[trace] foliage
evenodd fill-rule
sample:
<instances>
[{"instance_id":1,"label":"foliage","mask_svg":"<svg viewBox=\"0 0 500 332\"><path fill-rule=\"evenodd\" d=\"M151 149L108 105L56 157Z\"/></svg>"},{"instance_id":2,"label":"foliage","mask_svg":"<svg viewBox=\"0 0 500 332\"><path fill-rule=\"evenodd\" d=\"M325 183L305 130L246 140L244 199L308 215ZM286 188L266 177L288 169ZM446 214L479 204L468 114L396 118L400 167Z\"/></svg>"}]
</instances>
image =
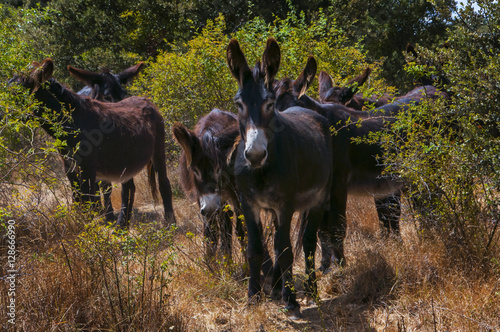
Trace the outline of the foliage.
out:
<instances>
[{"instance_id":1,"label":"foliage","mask_svg":"<svg viewBox=\"0 0 500 332\"><path fill-rule=\"evenodd\" d=\"M0 20L2 24L0 30L0 46L2 50L0 57L0 175L0 183L4 189L1 196L12 194L7 185L15 183L23 183L28 187L32 180L39 184L53 184L53 173L49 172L52 155L58 145L63 143L58 141L42 146L37 138L40 131L38 120L30 116L38 105L33 100L27 92L14 85L8 85L8 81L19 68L27 68L33 55L33 43L30 37L29 23L41 19L40 13L32 10L22 10L16 11L0 5ZM36 57L42 57L43 54L37 53Z\"/></svg>"},{"instance_id":2,"label":"foliage","mask_svg":"<svg viewBox=\"0 0 500 332\"><path fill-rule=\"evenodd\" d=\"M129 233L118 236L111 233L109 227L100 226L96 221L85 225L85 231L79 234L75 242L75 246L78 250L80 259L76 262L68 262L87 272L92 277L86 281L102 287L103 296L101 306L109 310L108 322L101 322L100 328L107 325L121 329L134 326L139 329L146 329L167 324L169 311L168 286L174 276L175 252L166 250L172 243L172 237L174 229L160 228L154 223L136 226L134 233ZM156 317L152 319L152 314Z\"/></svg>"},{"instance_id":3,"label":"foliage","mask_svg":"<svg viewBox=\"0 0 500 332\"><path fill-rule=\"evenodd\" d=\"M150 62L142 77L135 80L132 92L150 97L160 109L169 125L177 121L182 122L189 127L193 127L197 120L214 108L234 111L233 98L237 90L237 85L227 68L226 59L226 47L229 40L224 33L226 27L224 18L221 16L214 21L208 21L204 29L188 42L172 46L173 51L161 53L155 60ZM276 19L271 25L259 18L254 19L241 27L233 36L238 39L250 66L260 59L268 37L275 37L280 45L282 57L278 78L287 76L296 79L302 70L309 54L314 55L319 64L318 70L326 70L337 82L360 74L368 64L362 51L358 48L345 46L346 40L341 30L322 12L316 22L310 24L306 23L305 15L291 11L285 19ZM383 89L384 83L374 75L374 79L364 89ZM317 96L317 81L308 93ZM172 139L169 138L169 150L174 147Z\"/></svg>"},{"instance_id":4,"label":"foliage","mask_svg":"<svg viewBox=\"0 0 500 332\"><path fill-rule=\"evenodd\" d=\"M500 33L497 23L500 18L498 6L486 1L477 1L480 9L475 11L469 6L460 11L459 24L449 32L448 47L434 51L419 48L419 58L408 64L409 70L426 75L430 72L444 72L451 83L445 87L452 97L449 102L427 103L402 114L392 133L384 138L388 151L386 158L390 171L398 173L408 181L410 194L415 198L414 217L423 227L425 235L436 234L438 239L444 243L451 257L458 257L461 267L483 266L481 273L494 271L499 251L500 179L500 172L498 158L500 152L498 103L499 99L500 65L497 52Z\"/></svg>"},{"instance_id":5,"label":"foliage","mask_svg":"<svg viewBox=\"0 0 500 332\"><path fill-rule=\"evenodd\" d=\"M418 43L425 46L437 45L444 37L447 28L451 23L451 15L455 7L455 0L434 1L420 0L416 1L410 0L397 1L391 0L332 0L328 10L344 30L349 39L355 41L362 39L361 43L367 51L371 60L385 57L382 75L387 81L401 89L409 87L409 79L403 71L404 59L403 53L408 43Z\"/></svg>"}]
</instances>

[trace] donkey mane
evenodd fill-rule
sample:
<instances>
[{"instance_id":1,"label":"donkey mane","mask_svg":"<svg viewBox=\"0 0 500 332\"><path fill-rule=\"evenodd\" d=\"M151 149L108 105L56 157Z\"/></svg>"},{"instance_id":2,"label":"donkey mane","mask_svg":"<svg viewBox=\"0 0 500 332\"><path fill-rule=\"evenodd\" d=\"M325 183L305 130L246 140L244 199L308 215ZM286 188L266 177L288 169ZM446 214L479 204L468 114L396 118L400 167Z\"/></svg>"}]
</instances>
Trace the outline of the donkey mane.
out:
<instances>
[{"instance_id":1,"label":"donkey mane","mask_svg":"<svg viewBox=\"0 0 500 332\"><path fill-rule=\"evenodd\" d=\"M137 128L133 117L122 116L122 114L108 111L110 108L107 103L94 100L89 97L80 95L58 82L53 77L47 81L48 83L47 89L53 98L47 99L47 104L50 108L56 110L59 114L63 109L63 105L66 110L71 112L71 122L62 119L62 114L58 117L63 121L66 131L73 132L79 123L83 123L93 120L105 119L121 123L121 128L133 133L138 133L141 128ZM121 105L125 106L128 101L124 100L114 104L117 106ZM54 131L48 130L49 135L54 136ZM143 99L139 97L133 97L133 99ZM43 108L39 111L43 112Z\"/></svg>"},{"instance_id":2,"label":"donkey mane","mask_svg":"<svg viewBox=\"0 0 500 332\"><path fill-rule=\"evenodd\" d=\"M70 89L58 82L54 78L50 78L47 82L47 89L50 93L50 95L44 94L37 89L34 96L43 96L45 105L57 112L57 121L61 122L64 128L67 133L74 133L75 129L75 119L84 116L85 110L91 107L91 100L88 98L83 98L77 95ZM55 137L56 135L49 123L43 123L42 126L50 136ZM41 116L44 111L44 106L40 106L36 113L37 116ZM62 112L63 108L71 112L71 115L66 118Z\"/></svg>"}]
</instances>

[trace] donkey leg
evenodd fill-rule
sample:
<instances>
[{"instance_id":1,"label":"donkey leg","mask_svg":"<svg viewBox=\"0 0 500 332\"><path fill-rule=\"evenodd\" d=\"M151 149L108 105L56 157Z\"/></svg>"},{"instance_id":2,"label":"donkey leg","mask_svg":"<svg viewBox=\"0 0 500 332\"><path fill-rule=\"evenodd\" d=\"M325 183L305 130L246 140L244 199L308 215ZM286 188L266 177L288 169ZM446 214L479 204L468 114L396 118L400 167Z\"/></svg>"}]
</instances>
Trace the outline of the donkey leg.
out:
<instances>
[{"instance_id":1,"label":"donkey leg","mask_svg":"<svg viewBox=\"0 0 500 332\"><path fill-rule=\"evenodd\" d=\"M242 219L241 220L240 216L242 213L240 209L236 207L236 204L233 204L235 212L235 218L236 222L235 227L235 232L243 252L243 255L246 256L246 250L245 231L245 227L244 227Z\"/></svg>"},{"instance_id":2,"label":"donkey leg","mask_svg":"<svg viewBox=\"0 0 500 332\"><path fill-rule=\"evenodd\" d=\"M345 264L344 247L344 241L346 233L346 218L347 196L347 186L341 184L338 186L333 186L330 197L330 207L329 211L325 213L329 218L324 218L319 227L321 232L320 239L324 239L327 238L332 250L332 262L339 265Z\"/></svg>"},{"instance_id":3,"label":"donkey leg","mask_svg":"<svg viewBox=\"0 0 500 332\"><path fill-rule=\"evenodd\" d=\"M318 232L318 237L320 241L321 251L321 264L319 270L323 272L327 272L331 265L332 261L336 261L333 254L333 249L331 246L330 236L328 228L330 215L330 211L325 211L320 226L321 226Z\"/></svg>"},{"instance_id":4,"label":"donkey leg","mask_svg":"<svg viewBox=\"0 0 500 332\"><path fill-rule=\"evenodd\" d=\"M97 202L99 198L96 194L97 188L95 171L90 170L89 167L83 167L80 175L81 179L81 189L82 197L81 195L82 202L90 204L90 209L94 210L98 207Z\"/></svg>"},{"instance_id":5,"label":"donkey leg","mask_svg":"<svg viewBox=\"0 0 500 332\"><path fill-rule=\"evenodd\" d=\"M63 164L67 178L68 178L72 191L73 203L77 203L82 201L81 194L80 189L81 191L81 180L80 173L72 160L66 157L62 157Z\"/></svg>"},{"instance_id":6,"label":"donkey leg","mask_svg":"<svg viewBox=\"0 0 500 332\"><path fill-rule=\"evenodd\" d=\"M397 191L397 192L385 198L381 199L375 199L375 202L379 219L387 230L395 232L397 235L399 232L399 221L401 210L400 202L401 196L401 191Z\"/></svg>"},{"instance_id":7,"label":"donkey leg","mask_svg":"<svg viewBox=\"0 0 500 332\"><path fill-rule=\"evenodd\" d=\"M135 185L133 179L131 179L126 182L122 183L122 187L121 196L122 202L120 212L116 224L120 228L124 228L128 227L133 205L135 190Z\"/></svg>"},{"instance_id":8,"label":"donkey leg","mask_svg":"<svg viewBox=\"0 0 500 332\"><path fill-rule=\"evenodd\" d=\"M286 208L278 214L278 224L275 232L275 256L280 268L282 275L281 274L282 282L282 298L286 305L286 309L295 315L300 315L300 306L296 299L296 295L293 289L293 272L292 268L293 264L293 252L290 237L290 226L292 217L294 211L290 208Z\"/></svg>"},{"instance_id":9,"label":"donkey leg","mask_svg":"<svg viewBox=\"0 0 500 332\"><path fill-rule=\"evenodd\" d=\"M307 296L313 299L316 299L318 295L317 284L317 280L315 272L315 256L317 240L317 236L319 225L323 222L324 208L322 207L316 207L318 208L311 209L308 214L308 219L302 240L303 251L304 253L306 278L305 285L305 289Z\"/></svg>"},{"instance_id":10,"label":"donkey leg","mask_svg":"<svg viewBox=\"0 0 500 332\"><path fill-rule=\"evenodd\" d=\"M80 178L78 174L79 173L74 171L70 171L66 173L66 174L71 186L72 192L73 202L77 203L82 201L81 194L80 192L81 188Z\"/></svg>"},{"instance_id":11,"label":"donkey leg","mask_svg":"<svg viewBox=\"0 0 500 332\"><path fill-rule=\"evenodd\" d=\"M133 210L133 206L135 199L135 193L136 189L135 184L133 178L126 182L129 184L127 185L129 192L129 197L127 205L127 209L126 220L127 226L128 226Z\"/></svg>"},{"instance_id":12,"label":"donkey leg","mask_svg":"<svg viewBox=\"0 0 500 332\"><path fill-rule=\"evenodd\" d=\"M112 188L112 184L108 182L104 181L101 181L101 191L103 195L104 199L104 214L107 221L113 221L117 219L114 215L114 211L112 205L111 198Z\"/></svg>"},{"instance_id":13,"label":"donkey leg","mask_svg":"<svg viewBox=\"0 0 500 332\"><path fill-rule=\"evenodd\" d=\"M250 272L248 286L248 299L250 303L260 300L261 294L261 288L260 275L263 258L263 246L261 234L260 219L260 208L254 205L253 206L242 197L241 201L241 206L247 227L248 240L247 249L247 256Z\"/></svg>"},{"instance_id":14,"label":"donkey leg","mask_svg":"<svg viewBox=\"0 0 500 332\"><path fill-rule=\"evenodd\" d=\"M204 235L206 243L206 256L208 260L212 260L215 256L217 251L218 239L218 235L219 231L217 223L217 216L215 213L208 217L203 217L204 227Z\"/></svg>"},{"instance_id":15,"label":"donkey leg","mask_svg":"<svg viewBox=\"0 0 500 332\"><path fill-rule=\"evenodd\" d=\"M318 237L320 241L321 251L321 264L319 268L320 271L325 272L330 268L332 261L335 261L333 257L333 252L328 226L329 228L329 221L330 215L328 210L324 210L321 221L318 225L317 237ZM303 219L301 224L305 228L308 224L308 220L307 222L309 211L302 214ZM304 228L303 235L305 232ZM315 216L312 217L315 218Z\"/></svg>"},{"instance_id":16,"label":"donkey leg","mask_svg":"<svg viewBox=\"0 0 500 332\"><path fill-rule=\"evenodd\" d=\"M225 260L230 261L232 258L232 220L233 212L229 209L223 208L221 214L221 218L220 222L221 224L220 231L222 251L224 252Z\"/></svg>"},{"instance_id":17,"label":"donkey leg","mask_svg":"<svg viewBox=\"0 0 500 332\"><path fill-rule=\"evenodd\" d=\"M165 160L164 150L163 148L158 151L155 151L155 155L153 157L153 166L156 173L158 179L159 189L161 195L164 208L164 217L167 225L170 225L176 223L175 217L173 209L171 185L167 175ZM154 176L153 174L149 176Z\"/></svg>"}]
</instances>

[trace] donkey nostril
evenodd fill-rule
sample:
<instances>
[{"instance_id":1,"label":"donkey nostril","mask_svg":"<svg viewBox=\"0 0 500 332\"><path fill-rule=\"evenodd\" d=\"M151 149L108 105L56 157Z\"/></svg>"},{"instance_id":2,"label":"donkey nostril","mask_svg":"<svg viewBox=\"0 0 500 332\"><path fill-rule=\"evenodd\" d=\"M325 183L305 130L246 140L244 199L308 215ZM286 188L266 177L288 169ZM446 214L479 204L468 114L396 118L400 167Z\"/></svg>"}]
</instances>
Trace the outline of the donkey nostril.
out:
<instances>
[{"instance_id":1,"label":"donkey nostril","mask_svg":"<svg viewBox=\"0 0 500 332\"><path fill-rule=\"evenodd\" d=\"M200 212L203 216L206 216L207 214L207 209L206 208L202 208L201 207Z\"/></svg>"},{"instance_id":2,"label":"donkey nostril","mask_svg":"<svg viewBox=\"0 0 500 332\"><path fill-rule=\"evenodd\" d=\"M268 155L267 150L264 150L263 153L261 160L261 161L267 158L267 153Z\"/></svg>"},{"instance_id":3,"label":"donkey nostril","mask_svg":"<svg viewBox=\"0 0 500 332\"><path fill-rule=\"evenodd\" d=\"M257 151L253 151L245 150L244 154L246 159L252 164L255 165L261 165L267 156L267 150L263 149L265 150Z\"/></svg>"}]
</instances>

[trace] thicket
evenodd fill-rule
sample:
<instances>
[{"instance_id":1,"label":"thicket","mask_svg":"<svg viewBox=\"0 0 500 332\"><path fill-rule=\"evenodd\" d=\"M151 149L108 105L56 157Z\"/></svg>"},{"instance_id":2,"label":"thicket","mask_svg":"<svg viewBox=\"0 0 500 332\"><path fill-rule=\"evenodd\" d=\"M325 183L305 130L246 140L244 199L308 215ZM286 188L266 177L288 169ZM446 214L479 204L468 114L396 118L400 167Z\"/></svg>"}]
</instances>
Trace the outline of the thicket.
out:
<instances>
[{"instance_id":1,"label":"thicket","mask_svg":"<svg viewBox=\"0 0 500 332\"><path fill-rule=\"evenodd\" d=\"M426 103L400 114L399 120L392 130L381 138L387 149L385 159L389 170L398 174L408 182L408 196L413 199L413 217L421 229L421 235L442 243L447 249L452 266L483 275L500 272L499 220L500 212L500 109L498 105L500 98L499 52L500 30L498 24L500 9L498 5L487 1L477 1L478 8L474 10L470 5L459 11L457 24L448 30L447 46L434 49L418 48L418 58L410 58L406 69L418 76L443 75L451 82L444 87L452 99Z\"/></svg>"}]
</instances>

